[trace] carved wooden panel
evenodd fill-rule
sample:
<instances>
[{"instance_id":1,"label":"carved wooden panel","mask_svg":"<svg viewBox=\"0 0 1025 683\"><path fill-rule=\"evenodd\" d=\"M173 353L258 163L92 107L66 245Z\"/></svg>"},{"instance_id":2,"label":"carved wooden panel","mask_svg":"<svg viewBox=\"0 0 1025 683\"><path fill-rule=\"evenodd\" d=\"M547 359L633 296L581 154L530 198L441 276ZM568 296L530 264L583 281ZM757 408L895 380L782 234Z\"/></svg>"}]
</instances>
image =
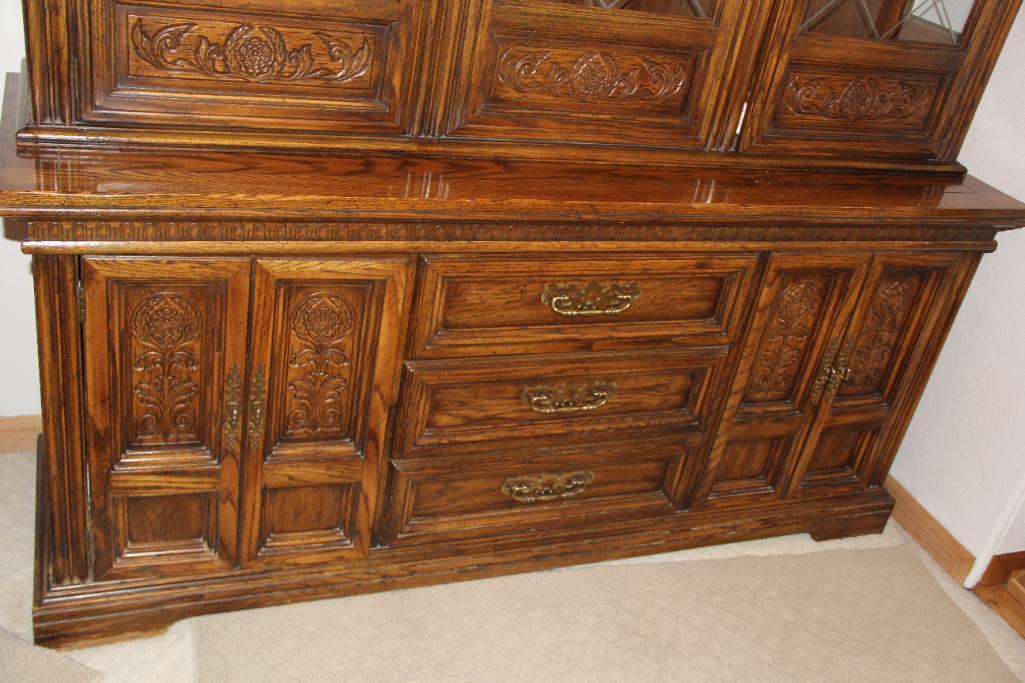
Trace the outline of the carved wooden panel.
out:
<instances>
[{"instance_id":1,"label":"carved wooden panel","mask_svg":"<svg viewBox=\"0 0 1025 683\"><path fill-rule=\"evenodd\" d=\"M726 349L713 350L652 352L645 354L587 354L574 359L547 357L494 360L487 359L407 362L393 452L396 458L480 452L484 442L501 449L546 442L555 437L565 441L612 437L616 430L636 436L657 433L679 434L696 442L707 424L710 393L725 361Z\"/></svg>"},{"instance_id":2,"label":"carved wooden panel","mask_svg":"<svg viewBox=\"0 0 1025 683\"><path fill-rule=\"evenodd\" d=\"M87 446L93 510L94 573L99 577L158 575L173 571L219 570L234 562L237 532L239 432L229 427L240 396L248 317L249 264L247 259L89 259L83 261L85 362L90 427Z\"/></svg>"},{"instance_id":3,"label":"carved wooden panel","mask_svg":"<svg viewBox=\"0 0 1025 683\"><path fill-rule=\"evenodd\" d=\"M833 363L833 375L823 393L821 417L812 426L788 487L790 496L817 496L862 489L874 483L882 463L890 461L917 397L924 386L922 367L930 362L926 344L935 341L936 331L949 322L946 313L956 290L953 282L963 264L960 255L903 253L876 255L852 320Z\"/></svg>"},{"instance_id":4,"label":"carved wooden panel","mask_svg":"<svg viewBox=\"0 0 1025 683\"><path fill-rule=\"evenodd\" d=\"M88 97L82 116L88 122L160 122L165 125L202 124L269 129L402 133L414 80L413 67L419 46L414 33L426 9L411 0L303 3L298 13L269 0L252 1L242 8L216 0L206 0L186 6L170 1L140 4L110 0L89 0L92 20L87 25L92 35L92 47L82 64L83 91Z\"/></svg>"},{"instance_id":5,"label":"carved wooden panel","mask_svg":"<svg viewBox=\"0 0 1025 683\"><path fill-rule=\"evenodd\" d=\"M851 252L840 254L776 254L772 256L739 366L707 463L698 478L692 499L695 508L719 507L750 504L754 499L775 500L786 494L805 439L816 423L828 385L827 374L839 351L845 327L851 318L869 270L870 254Z\"/></svg>"},{"instance_id":6,"label":"carved wooden panel","mask_svg":"<svg viewBox=\"0 0 1025 683\"><path fill-rule=\"evenodd\" d=\"M631 2L599 3L477 0L461 0L449 4L445 19L449 43L460 46L463 55L437 95L447 92L448 101L435 107L438 114L434 129L442 135L463 138L507 139L693 149L718 145L724 123L739 115L739 110L722 104L735 73L737 40L748 15L761 11L744 2Z\"/></svg>"},{"instance_id":7,"label":"carved wooden panel","mask_svg":"<svg viewBox=\"0 0 1025 683\"><path fill-rule=\"evenodd\" d=\"M508 454L480 451L487 463L441 458L393 462L386 531L390 546L518 533L543 527L548 540L560 533L579 533L581 524L598 524L617 518L671 514L673 507L664 490L671 473L685 456L681 445L652 442L640 450L634 445L592 445L575 450L520 451Z\"/></svg>"},{"instance_id":8,"label":"carved wooden panel","mask_svg":"<svg viewBox=\"0 0 1025 683\"><path fill-rule=\"evenodd\" d=\"M742 151L835 156L848 159L854 156L912 160L953 159L964 135L966 113L975 107L993 45L988 31L1003 32L1009 6L997 0L976 0L969 12L946 13L941 2L913 3L884 0L780 0L754 77L761 86L755 90L738 148Z\"/></svg>"},{"instance_id":9,"label":"carved wooden panel","mask_svg":"<svg viewBox=\"0 0 1025 683\"><path fill-rule=\"evenodd\" d=\"M321 561L366 555L370 542L370 530L378 503L391 398L396 390L396 372L411 271L409 258L348 258L329 260L257 260L254 287L252 365L253 379L263 378L250 393L243 556L244 565ZM260 426L253 426L253 414L260 413Z\"/></svg>"},{"instance_id":10,"label":"carved wooden panel","mask_svg":"<svg viewBox=\"0 0 1025 683\"><path fill-rule=\"evenodd\" d=\"M756 265L756 256L739 255L698 258L674 257L543 258L459 257L432 256L425 259L424 284L416 308L413 354L417 357L468 356L546 351L633 348L639 345L703 345L729 343L736 336L745 300L751 288Z\"/></svg>"}]
</instances>

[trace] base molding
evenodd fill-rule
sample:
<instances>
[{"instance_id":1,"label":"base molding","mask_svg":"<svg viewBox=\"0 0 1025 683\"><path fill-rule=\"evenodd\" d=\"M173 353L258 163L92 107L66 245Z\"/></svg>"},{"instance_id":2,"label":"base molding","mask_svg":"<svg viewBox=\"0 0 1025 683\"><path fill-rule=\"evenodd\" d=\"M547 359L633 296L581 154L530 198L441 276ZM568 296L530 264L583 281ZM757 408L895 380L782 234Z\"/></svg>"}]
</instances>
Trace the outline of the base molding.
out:
<instances>
[{"instance_id":1,"label":"base molding","mask_svg":"<svg viewBox=\"0 0 1025 683\"><path fill-rule=\"evenodd\" d=\"M0 417L0 454L6 453L35 451L37 438L42 430L42 415L28 415L26 416L12 416Z\"/></svg>"},{"instance_id":2,"label":"base molding","mask_svg":"<svg viewBox=\"0 0 1025 683\"><path fill-rule=\"evenodd\" d=\"M885 485L892 495L895 501L893 517L909 535L925 549L929 554L957 583L962 584L976 562L976 558L902 485L891 476L887 480Z\"/></svg>"},{"instance_id":3,"label":"base molding","mask_svg":"<svg viewBox=\"0 0 1025 683\"><path fill-rule=\"evenodd\" d=\"M369 558L328 565L236 571L187 580L171 579L64 586L48 585L46 569L37 568L34 607L34 631L36 643L56 647L151 632L182 619L205 614L483 578L795 533L808 533L819 539L878 533L884 529L893 507L893 497L882 487L855 494L753 510L745 516L682 512L655 519L645 519L612 528L597 527L541 546L535 539L481 539L474 542L373 551ZM37 562L48 556L51 538L46 527L37 528ZM48 491L40 486L40 505L47 505Z\"/></svg>"}]
</instances>

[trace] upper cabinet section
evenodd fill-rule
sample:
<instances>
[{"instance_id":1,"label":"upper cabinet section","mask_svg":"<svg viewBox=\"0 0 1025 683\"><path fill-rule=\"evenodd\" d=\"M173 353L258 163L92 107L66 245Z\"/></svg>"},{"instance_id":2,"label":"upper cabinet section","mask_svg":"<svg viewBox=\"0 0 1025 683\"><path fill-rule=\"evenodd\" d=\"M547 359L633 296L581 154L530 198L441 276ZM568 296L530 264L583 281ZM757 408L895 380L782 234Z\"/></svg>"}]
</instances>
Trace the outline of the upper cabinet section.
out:
<instances>
[{"instance_id":1,"label":"upper cabinet section","mask_svg":"<svg viewBox=\"0 0 1025 683\"><path fill-rule=\"evenodd\" d=\"M742 29L761 4L742 0L456 0L447 4L447 41L453 55L450 73L436 90L435 133L445 137L557 143L595 143L611 145L685 149L717 148L723 144L730 120L735 128L743 88L730 85L746 78L742 68L738 70Z\"/></svg>"},{"instance_id":2,"label":"upper cabinet section","mask_svg":"<svg viewBox=\"0 0 1025 683\"><path fill-rule=\"evenodd\" d=\"M21 143L223 145L322 151L350 149L450 155L669 164L702 162L771 165L854 165L951 171L988 77L1022 0L244 0L25 0L34 119L19 133Z\"/></svg>"},{"instance_id":3,"label":"upper cabinet section","mask_svg":"<svg viewBox=\"0 0 1025 683\"><path fill-rule=\"evenodd\" d=\"M80 120L90 123L116 123L344 132L403 133L408 129L411 104L418 80L412 72L416 62L417 33L430 3L411 0L185 0L87 0L78 4L83 40L78 78L81 84Z\"/></svg>"},{"instance_id":4,"label":"upper cabinet section","mask_svg":"<svg viewBox=\"0 0 1025 683\"><path fill-rule=\"evenodd\" d=\"M993 64L1019 3L1014 0L780 0L771 19L739 150L749 152L921 160L954 160Z\"/></svg>"}]
</instances>

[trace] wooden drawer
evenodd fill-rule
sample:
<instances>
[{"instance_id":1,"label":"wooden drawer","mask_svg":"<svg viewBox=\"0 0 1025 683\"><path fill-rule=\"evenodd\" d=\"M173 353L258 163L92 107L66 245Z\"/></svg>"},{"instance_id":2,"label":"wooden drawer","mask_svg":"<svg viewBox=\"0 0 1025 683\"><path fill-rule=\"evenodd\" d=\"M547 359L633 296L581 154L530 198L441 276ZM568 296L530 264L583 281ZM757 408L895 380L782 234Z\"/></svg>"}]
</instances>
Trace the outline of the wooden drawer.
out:
<instances>
[{"instance_id":1,"label":"wooden drawer","mask_svg":"<svg viewBox=\"0 0 1025 683\"><path fill-rule=\"evenodd\" d=\"M412 348L413 357L423 358L571 350L594 350L636 347L640 345L703 345L728 343L735 338L757 262L755 254L701 257L643 257L565 258L425 256Z\"/></svg>"},{"instance_id":2,"label":"wooden drawer","mask_svg":"<svg viewBox=\"0 0 1025 683\"><path fill-rule=\"evenodd\" d=\"M255 0L240 4L219 0L153 0L138 4L113 0L88 0L88 24L83 18L83 35L89 36L90 49L82 55L83 122L172 126L229 126L235 128L404 134L413 87L416 46L414 34L429 4L407 0L308 0L304 3Z\"/></svg>"},{"instance_id":3,"label":"wooden drawer","mask_svg":"<svg viewBox=\"0 0 1025 683\"><path fill-rule=\"evenodd\" d=\"M391 546L424 541L444 541L526 531L566 529L644 515L669 515L674 508L666 494L681 469L686 448L678 444L629 443L602 447L589 446L571 451L506 454L489 460L486 465L468 464L466 460L436 459L392 463L392 488L386 526L387 541Z\"/></svg>"},{"instance_id":4,"label":"wooden drawer","mask_svg":"<svg viewBox=\"0 0 1025 683\"><path fill-rule=\"evenodd\" d=\"M594 438L616 430L632 430L654 435L665 433L691 436L697 441L709 419L711 396L727 353L725 346L717 349L656 351L643 354L593 354L583 357L564 356L408 362L406 366L393 458L479 452L481 443L491 443L493 448L506 448Z\"/></svg>"}]
</instances>

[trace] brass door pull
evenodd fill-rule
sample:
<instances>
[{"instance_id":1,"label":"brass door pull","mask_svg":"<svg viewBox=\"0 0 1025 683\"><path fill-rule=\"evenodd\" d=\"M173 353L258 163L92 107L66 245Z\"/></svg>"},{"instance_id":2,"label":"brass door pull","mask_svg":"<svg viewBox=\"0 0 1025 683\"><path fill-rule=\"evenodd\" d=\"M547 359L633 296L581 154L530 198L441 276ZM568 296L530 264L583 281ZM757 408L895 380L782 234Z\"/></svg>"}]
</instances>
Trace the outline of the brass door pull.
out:
<instances>
[{"instance_id":1,"label":"brass door pull","mask_svg":"<svg viewBox=\"0 0 1025 683\"><path fill-rule=\"evenodd\" d=\"M501 488L503 493L522 503L531 504L542 502L548 502L573 498L581 493L595 481L595 473L588 471L578 471L567 473L544 473L536 475L525 475L506 478L503 482Z\"/></svg>"},{"instance_id":2,"label":"brass door pull","mask_svg":"<svg viewBox=\"0 0 1025 683\"><path fill-rule=\"evenodd\" d=\"M264 364L259 364L256 369L250 390L249 421L249 435L252 442L258 441L262 435L264 427L267 389L265 368Z\"/></svg>"},{"instance_id":3,"label":"brass door pull","mask_svg":"<svg viewBox=\"0 0 1025 683\"><path fill-rule=\"evenodd\" d=\"M617 389L617 383L610 381L596 381L587 383L568 383L553 387L528 387L521 393L521 401L537 413L552 414L590 412L597 410L606 404Z\"/></svg>"},{"instance_id":4,"label":"brass door pull","mask_svg":"<svg viewBox=\"0 0 1025 683\"><path fill-rule=\"evenodd\" d=\"M541 294L541 302L563 317L617 315L627 311L641 295L641 288L637 283L623 284L614 283L608 284L593 282L585 286L573 284L550 284L545 286Z\"/></svg>"},{"instance_id":5,"label":"brass door pull","mask_svg":"<svg viewBox=\"0 0 1025 683\"><path fill-rule=\"evenodd\" d=\"M239 367L236 363L232 368L226 381L223 435L226 448L233 449L237 438L242 412L242 380Z\"/></svg>"}]
</instances>

